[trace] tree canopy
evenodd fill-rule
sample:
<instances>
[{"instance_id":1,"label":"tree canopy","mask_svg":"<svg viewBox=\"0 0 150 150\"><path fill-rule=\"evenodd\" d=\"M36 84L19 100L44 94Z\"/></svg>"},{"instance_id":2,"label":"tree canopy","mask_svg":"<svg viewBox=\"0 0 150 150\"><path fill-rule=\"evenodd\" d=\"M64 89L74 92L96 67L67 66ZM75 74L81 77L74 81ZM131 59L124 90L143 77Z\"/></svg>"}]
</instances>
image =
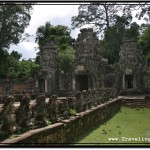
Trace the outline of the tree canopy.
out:
<instances>
[{"instance_id":1,"label":"tree canopy","mask_svg":"<svg viewBox=\"0 0 150 150\"><path fill-rule=\"evenodd\" d=\"M38 69L38 65L34 62L36 61L30 60L20 60L22 56L21 54L16 51L12 51L10 54L6 51L1 51L1 55L3 59L0 60L0 78L4 78L2 79L9 78L22 78L27 79L25 78L33 77L34 79L36 71Z\"/></svg>"},{"instance_id":2,"label":"tree canopy","mask_svg":"<svg viewBox=\"0 0 150 150\"><path fill-rule=\"evenodd\" d=\"M115 63L119 60L119 56L120 46L122 43L123 37L131 38L134 37L139 37L141 32L141 29L144 30L143 25L139 26L136 22L132 22L133 17L135 17L140 20L141 19L148 21L150 18L150 5L147 4L149 3L143 2L138 2L130 4L131 3L123 3L115 2L117 3L105 2L92 2L89 4L81 4L78 9L78 15L72 17L72 29L76 28L81 27L84 25L93 25L94 28L95 26L97 30L98 31L96 32L101 34L103 38L101 38L100 43L101 47L100 47L103 57L108 59L108 62L111 64ZM147 53L143 53L146 54L147 56Z\"/></svg>"},{"instance_id":3,"label":"tree canopy","mask_svg":"<svg viewBox=\"0 0 150 150\"><path fill-rule=\"evenodd\" d=\"M40 49L40 46L44 46L42 45L47 41L51 41L51 40L55 42L59 47L61 50L66 48L67 45L71 45L72 44L72 40L73 40L70 35L71 30L66 26L60 25L55 26L50 23L51 22L46 22L45 25L38 27L36 34L36 40L35 40L38 44Z\"/></svg>"},{"instance_id":4,"label":"tree canopy","mask_svg":"<svg viewBox=\"0 0 150 150\"><path fill-rule=\"evenodd\" d=\"M22 40L22 36L26 27L28 26L31 18L32 8L32 7L31 3L17 3L19 4L13 3L1 2L0 9L0 78L7 78L8 76L13 78L22 77L24 76L18 74L21 74L21 70L19 70L19 64L23 62L19 59L23 56L16 51L12 51L9 55L8 50L11 44L17 44ZM23 64L20 65L21 66L23 67ZM31 75L31 73L27 74L30 75Z\"/></svg>"},{"instance_id":5,"label":"tree canopy","mask_svg":"<svg viewBox=\"0 0 150 150\"><path fill-rule=\"evenodd\" d=\"M150 63L150 26L148 26L143 32L139 39L139 41L138 41L143 52L144 57L146 61Z\"/></svg>"},{"instance_id":6,"label":"tree canopy","mask_svg":"<svg viewBox=\"0 0 150 150\"><path fill-rule=\"evenodd\" d=\"M32 5L31 5L24 3L23 5L19 4L15 5L13 4L9 4L5 3L7 4L1 4L0 7L0 42L0 50L3 49L8 49L11 44L18 44L26 27L28 26L31 18Z\"/></svg>"},{"instance_id":7,"label":"tree canopy","mask_svg":"<svg viewBox=\"0 0 150 150\"><path fill-rule=\"evenodd\" d=\"M127 18L128 17L132 18L133 16L133 14L132 14L135 9L136 13L135 17L136 17L139 19L143 19L148 21L149 18L150 20L150 5L148 5L148 3L141 2L131 3L133 4L127 3L123 3L115 2L117 3L107 2L92 2L89 4L81 4L78 9L78 14L77 16L73 16L71 20L72 22L72 26L73 30L75 28L81 27L84 25L93 25L99 28L97 28L99 32L109 29L109 27L113 26L116 22L117 17L115 16L119 16L119 17L123 16Z\"/></svg>"},{"instance_id":8,"label":"tree canopy","mask_svg":"<svg viewBox=\"0 0 150 150\"><path fill-rule=\"evenodd\" d=\"M72 26L73 28L82 27L83 25L90 24L95 26L98 27L98 30L101 31L105 29L107 29L114 24L116 18L115 16L117 15L118 11L122 9L122 6L115 3L101 2L103 3L95 2L90 3L92 4L88 4L80 5L78 11L79 12L78 16L73 16L72 19Z\"/></svg>"}]
</instances>

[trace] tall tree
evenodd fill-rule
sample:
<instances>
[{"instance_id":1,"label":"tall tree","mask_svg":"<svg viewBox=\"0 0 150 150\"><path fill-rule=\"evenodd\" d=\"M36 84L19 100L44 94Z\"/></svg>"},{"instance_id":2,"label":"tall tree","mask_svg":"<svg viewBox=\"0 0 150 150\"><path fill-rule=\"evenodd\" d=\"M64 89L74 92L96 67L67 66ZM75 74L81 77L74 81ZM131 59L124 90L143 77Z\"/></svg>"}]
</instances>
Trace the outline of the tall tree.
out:
<instances>
[{"instance_id":1,"label":"tall tree","mask_svg":"<svg viewBox=\"0 0 150 150\"><path fill-rule=\"evenodd\" d=\"M115 24L116 20L116 16L133 16L134 12L135 14L134 18L135 17L138 18L140 20L142 19L148 21L150 20L150 3L148 2L139 2L129 3L131 2L126 3L122 3L116 2L117 3L105 2L92 2L89 4L83 4L79 6L78 11L78 15L72 17L72 28L79 28L83 26L84 25L92 25L96 26L98 31L100 32L108 29Z\"/></svg>"},{"instance_id":2,"label":"tall tree","mask_svg":"<svg viewBox=\"0 0 150 150\"><path fill-rule=\"evenodd\" d=\"M129 38L133 38L134 37L138 38L140 34L140 24L139 26L136 22L132 22L134 23L131 23L130 28L125 29L124 35L122 36Z\"/></svg>"},{"instance_id":3,"label":"tall tree","mask_svg":"<svg viewBox=\"0 0 150 150\"><path fill-rule=\"evenodd\" d=\"M22 54L18 53L18 52L13 50L10 54L12 56L17 60L19 60L22 56Z\"/></svg>"},{"instance_id":4,"label":"tall tree","mask_svg":"<svg viewBox=\"0 0 150 150\"><path fill-rule=\"evenodd\" d=\"M0 8L0 49L8 49L11 44L18 44L26 27L29 25L29 22L31 18L32 5L24 3L22 4L13 4L1 3Z\"/></svg>"},{"instance_id":5,"label":"tall tree","mask_svg":"<svg viewBox=\"0 0 150 150\"><path fill-rule=\"evenodd\" d=\"M70 35L71 30L67 27L62 25L56 25L58 26L51 25L51 23L50 22L46 22L45 25L41 26L37 29L36 35L36 39L35 42L37 42L39 46L39 50L41 45L42 47L43 45L46 41L51 41L51 40L55 42L59 47L61 50L64 49L65 49L66 45L72 45L72 40L73 40Z\"/></svg>"},{"instance_id":6,"label":"tall tree","mask_svg":"<svg viewBox=\"0 0 150 150\"><path fill-rule=\"evenodd\" d=\"M73 28L80 27L84 26L82 25L90 24L95 26L98 27L98 30L101 31L105 29L107 29L114 24L116 17L115 17L120 10L122 9L122 5L119 5L115 3L101 2L92 2L91 4L81 5L79 7L78 13L79 12L78 16L73 16L72 19L72 24Z\"/></svg>"},{"instance_id":7,"label":"tall tree","mask_svg":"<svg viewBox=\"0 0 150 150\"><path fill-rule=\"evenodd\" d=\"M142 35L140 36L139 41L140 46L143 52L144 57L146 61L150 63L150 26L148 27L144 30Z\"/></svg>"},{"instance_id":8,"label":"tall tree","mask_svg":"<svg viewBox=\"0 0 150 150\"><path fill-rule=\"evenodd\" d=\"M130 16L126 16L122 15L124 16L119 17L121 16L116 16L116 21L114 25L109 28L110 29L105 30L104 35L104 39L100 41L101 45L101 49L103 57L107 58L108 59L108 63L111 64L112 64L118 61L119 57L120 46L122 43L122 42L126 28L129 26L132 19L132 17Z\"/></svg>"},{"instance_id":9,"label":"tall tree","mask_svg":"<svg viewBox=\"0 0 150 150\"><path fill-rule=\"evenodd\" d=\"M131 4L129 3L130 4L127 3L124 8L123 11L124 14L132 14L133 11L137 12L135 13L135 17L140 20L142 19L146 21L150 20L150 3L149 2L145 2L141 1L142 2L135 2Z\"/></svg>"}]
</instances>

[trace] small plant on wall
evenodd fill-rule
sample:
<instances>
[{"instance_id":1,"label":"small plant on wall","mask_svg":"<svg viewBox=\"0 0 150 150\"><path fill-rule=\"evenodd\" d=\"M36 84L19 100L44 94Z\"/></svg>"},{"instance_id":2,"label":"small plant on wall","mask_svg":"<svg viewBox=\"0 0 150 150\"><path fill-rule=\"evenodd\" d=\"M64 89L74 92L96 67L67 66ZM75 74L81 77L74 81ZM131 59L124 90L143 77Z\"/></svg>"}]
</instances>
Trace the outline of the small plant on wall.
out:
<instances>
[{"instance_id":1,"label":"small plant on wall","mask_svg":"<svg viewBox=\"0 0 150 150\"><path fill-rule=\"evenodd\" d=\"M76 110L74 109L70 109L72 108L68 109L69 115L72 116L76 115Z\"/></svg>"},{"instance_id":2,"label":"small plant on wall","mask_svg":"<svg viewBox=\"0 0 150 150\"><path fill-rule=\"evenodd\" d=\"M47 124L48 126L52 124L53 123L49 120L47 120Z\"/></svg>"}]
</instances>

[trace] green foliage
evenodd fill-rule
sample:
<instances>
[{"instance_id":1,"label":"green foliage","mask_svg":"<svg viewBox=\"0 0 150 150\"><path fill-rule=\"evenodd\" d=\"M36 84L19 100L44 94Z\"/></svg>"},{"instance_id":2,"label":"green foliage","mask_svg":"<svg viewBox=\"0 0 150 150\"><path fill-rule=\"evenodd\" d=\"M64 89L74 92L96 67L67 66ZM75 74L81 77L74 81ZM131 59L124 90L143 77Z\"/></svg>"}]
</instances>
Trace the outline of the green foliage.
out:
<instances>
[{"instance_id":1,"label":"green foliage","mask_svg":"<svg viewBox=\"0 0 150 150\"><path fill-rule=\"evenodd\" d=\"M22 56L22 54L18 53L18 52L13 50L10 55L14 57L15 59L19 60Z\"/></svg>"},{"instance_id":2,"label":"green foliage","mask_svg":"<svg viewBox=\"0 0 150 150\"><path fill-rule=\"evenodd\" d=\"M70 31L71 32L69 28L65 26L61 25L53 26L50 22L46 22L44 26L40 26L37 30L36 35L36 42L38 43L39 47L45 44L45 42L49 41L53 41L58 45L61 50L66 48L68 46L66 45L71 45L72 43L72 39L70 35Z\"/></svg>"},{"instance_id":3,"label":"green foliage","mask_svg":"<svg viewBox=\"0 0 150 150\"><path fill-rule=\"evenodd\" d=\"M11 44L18 44L22 38L22 34L23 34L25 29L29 24L30 18L31 20L31 15L32 7L31 3L24 3L13 5L16 3L13 3L1 2L0 9L0 52L0 78L5 78L9 76L9 77L16 78L20 76L19 70L21 64L20 63L19 59L21 58L21 54L15 51L12 51L10 55L7 51Z\"/></svg>"},{"instance_id":4,"label":"green foliage","mask_svg":"<svg viewBox=\"0 0 150 150\"><path fill-rule=\"evenodd\" d=\"M38 66L39 65L35 64L36 63L29 60L23 60L19 62L18 75L19 78L25 78L34 77L35 73L35 72L38 68Z\"/></svg>"},{"instance_id":5,"label":"green foliage","mask_svg":"<svg viewBox=\"0 0 150 150\"><path fill-rule=\"evenodd\" d=\"M0 78L8 78L6 77L13 78L25 78L34 77L37 69L38 69L38 66L34 61L30 60L19 60L21 57L21 53L20 55L17 51L13 51L10 55L7 51L0 51L2 55L0 57L1 57L0 64Z\"/></svg>"},{"instance_id":6,"label":"green foliage","mask_svg":"<svg viewBox=\"0 0 150 150\"><path fill-rule=\"evenodd\" d=\"M123 5L113 5L116 3L104 2L100 2L102 3L96 2L92 2L91 4L81 5L79 7L79 11L78 16L73 16L72 19L72 24L73 28L82 27L82 26L87 24L96 26L97 28L98 26L99 31L101 31L108 28L113 25L115 16L118 12L120 10L121 12L122 6Z\"/></svg>"},{"instance_id":7,"label":"green foliage","mask_svg":"<svg viewBox=\"0 0 150 150\"><path fill-rule=\"evenodd\" d=\"M39 45L39 48L41 50L37 53L36 62L39 62L40 57L40 53L42 49L41 48L45 43L46 42L52 41L56 43L58 47L57 51L60 59L59 63L60 69L60 70L64 72L65 74L70 72L72 68L75 58L75 54L74 50L72 46L73 42L73 40L70 35L70 29L67 27L62 25L52 26L50 22L46 22L44 26L40 26L37 30L36 35L36 41Z\"/></svg>"},{"instance_id":8,"label":"green foliage","mask_svg":"<svg viewBox=\"0 0 150 150\"><path fill-rule=\"evenodd\" d=\"M18 134L12 134L12 136L11 134L9 138L12 139L13 139L19 136Z\"/></svg>"},{"instance_id":9,"label":"green foliage","mask_svg":"<svg viewBox=\"0 0 150 150\"><path fill-rule=\"evenodd\" d=\"M92 2L89 4L81 4L78 9L78 14L77 16L73 16L71 20L72 22L72 27L75 28L82 27L83 25L87 25L87 24L96 26L97 28L98 26L98 31L103 31L106 29L107 29L115 24L115 20L117 15L120 16L132 16L133 11L137 10L136 11L136 15L134 16L140 20L141 19L148 21L150 16L150 8L149 4L141 2L137 2L132 4L132 5L128 3L121 4L116 2L117 3L105 2Z\"/></svg>"},{"instance_id":10,"label":"green foliage","mask_svg":"<svg viewBox=\"0 0 150 150\"><path fill-rule=\"evenodd\" d=\"M74 109L68 109L69 113L71 116L76 115L76 110Z\"/></svg>"},{"instance_id":11,"label":"green foliage","mask_svg":"<svg viewBox=\"0 0 150 150\"><path fill-rule=\"evenodd\" d=\"M116 16L116 22L113 26L106 30L105 29L104 35L104 39L100 41L101 47L101 49L103 57L108 59L108 63L111 64L113 64L119 60L119 56L120 46L122 43L123 38L125 30L126 27L130 24L132 17L130 16Z\"/></svg>"},{"instance_id":12,"label":"green foliage","mask_svg":"<svg viewBox=\"0 0 150 150\"><path fill-rule=\"evenodd\" d=\"M144 33L140 36L139 41L138 41L143 52L144 57L146 61L150 63L150 27L148 27L142 32Z\"/></svg>"},{"instance_id":13,"label":"green foliage","mask_svg":"<svg viewBox=\"0 0 150 150\"><path fill-rule=\"evenodd\" d=\"M32 9L32 6L29 4L23 3L25 4L19 5L20 4L15 5L13 4L9 4L9 6L6 2L6 4L0 5L0 40L0 49L7 49L12 44L18 44L26 27L29 25L29 22L31 18L30 14Z\"/></svg>"},{"instance_id":14,"label":"green foliage","mask_svg":"<svg viewBox=\"0 0 150 150\"><path fill-rule=\"evenodd\" d=\"M61 59L60 60L60 67L63 72L65 73L63 74L69 73L72 68L73 65L75 60L75 51L72 47L68 46L65 50L60 51L59 54L58 54Z\"/></svg>"},{"instance_id":15,"label":"green foliage","mask_svg":"<svg viewBox=\"0 0 150 150\"><path fill-rule=\"evenodd\" d=\"M124 37L131 38L133 38L134 36L134 38L139 36L139 34L140 26L135 22L133 22L130 26L130 28L126 29L124 35Z\"/></svg>"},{"instance_id":16,"label":"green foliage","mask_svg":"<svg viewBox=\"0 0 150 150\"><path fill-rule=\"evenodd\" d=\"M48 126L52 124L52 122L51 121L47 120L47 124Z\"/></svg>"},{"instance_id":17,"label":"green foliage","mask_svg":"<svg viewBox=\"0 0 150 150\"><path fill-rule=\"evenodd\" d=\"M129 4L121 5L120 3L100 2L92 2L89 4L83 4L79 6L78 15L72 17L72 27L74 28L81 27L84 25L92 25L97 28L98 32L105 37L100 41L101 47L101 51L104 58L108 59L109 64L113 64L117 62L119 60L119 56L120 46L122 43L123 37L131 38L136 37L138 37L140 33L140 30L144 27L140 26L136 23L131 23L133 16L133 11L136 10L136 16L138 19L142 19L147 21L149 20L150 12L149 14L150 7L147 3L139 2L133 4ZM149 60L149 54L148 52L147 54L145 49L144 52L145 54L146 52L146 59Z\"/></svg>"},{"instance_id":18,"label":"green foliage","mask_svg":"<svg viewBox=\"0 0 150 150\"><path fill-rule=\"evenodd\" d=\"M7 69L6 64L7 64L6 59L9 54L8 53L6 50L0 49L0 78L5 78L6 76Z\"/></svg>"}]
</instances>

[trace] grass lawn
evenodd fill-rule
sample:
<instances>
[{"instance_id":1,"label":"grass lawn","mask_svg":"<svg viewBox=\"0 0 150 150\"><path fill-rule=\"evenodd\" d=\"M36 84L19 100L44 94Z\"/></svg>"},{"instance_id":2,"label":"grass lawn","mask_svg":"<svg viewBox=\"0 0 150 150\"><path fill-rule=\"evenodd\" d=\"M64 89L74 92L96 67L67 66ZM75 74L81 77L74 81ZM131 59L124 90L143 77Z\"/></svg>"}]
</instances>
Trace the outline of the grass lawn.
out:
<instances>
[{"instance_id":1,"label":"grass lawn","mask_svg":"<svg viewBox=\"0 0 150 150\"><path fill-rule=\"evenodd\" d=\"M118 113L105 123L92 130L89 131L85 134L80 137L79 138L76 142L75 140L75 145L79 145L84 143L98 145L111 145L109 144L127 145L128 147L129 143L131 145L145 145L150 146L150 109L136 109L124 107L122 107ZM115 139L110 139L112 138L117 138Z\"/></svg>"}]
</instances>

